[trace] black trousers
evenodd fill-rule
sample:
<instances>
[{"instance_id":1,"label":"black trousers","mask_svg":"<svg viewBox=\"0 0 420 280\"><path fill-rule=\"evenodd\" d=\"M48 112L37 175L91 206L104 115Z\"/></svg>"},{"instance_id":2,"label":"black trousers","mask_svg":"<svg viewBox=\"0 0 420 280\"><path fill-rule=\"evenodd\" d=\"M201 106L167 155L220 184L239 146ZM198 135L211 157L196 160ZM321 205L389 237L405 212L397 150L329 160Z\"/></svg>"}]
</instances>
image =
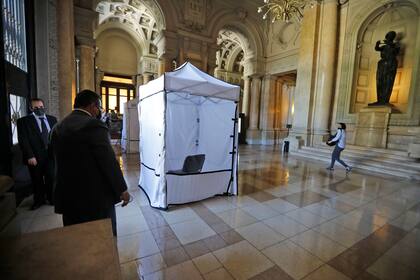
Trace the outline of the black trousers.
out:
<instances>
[{"instance_id":1,"label":"black trousers","mask_svg":"<svg viewBox=\"0 0 420 280\"><path fill-rule=\"evenodd\" d=\"M340 155L341 153L344 149L339 147L338 144L337 144L334 149L332 155L331 161L330 168L333 168L335 163L335 161L337 161L346 168L349 166L344 162L344 161L340 159Z\"/></svg>"},{"instance_id":2,"label":"black trousers","mask_svg":"<svg viewBox=\"0 0 420 280\"><path fill-rule=\"evenodd\" d=\"M95 217L89 217L77 215L68 214L64 214L62 215L63 225L66 226L88 222L102 219L111 218L112 227L113 235L117 237L116 218L116 213L115 208L113 205L106 213L102 213Z\"/></svg>"},{"instance_id":3,"label":"black trousers","mask_svg":"<svg viewBox=\"0 0 420 280\"><path fill-rule=\"evenodd\" d=\"M42 160L37 160L37 166L32 166L28 165L29 172L31 177L33 187L34 199L34 204L43 204L46 198L50 203L53 203L53 171L52 164L48 159Z\"/></svg>"}]
</instances>

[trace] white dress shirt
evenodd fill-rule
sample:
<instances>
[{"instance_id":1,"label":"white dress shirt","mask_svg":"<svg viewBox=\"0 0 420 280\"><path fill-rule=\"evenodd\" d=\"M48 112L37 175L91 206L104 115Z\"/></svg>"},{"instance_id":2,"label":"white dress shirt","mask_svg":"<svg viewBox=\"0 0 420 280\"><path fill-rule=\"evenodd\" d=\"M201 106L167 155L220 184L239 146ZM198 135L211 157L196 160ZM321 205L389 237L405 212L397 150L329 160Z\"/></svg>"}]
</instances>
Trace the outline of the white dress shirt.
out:
<instances>
[{"instance_id":1,"label":"white dress shirt","mask_svg":"<svg viewBox=\"0 0 420 280\"><path fill-rule=\"evenodd\" d=\"M330 142L333 142L338 141L337 145L339 146L337 147L344 149L345 147L346 139L346 135L345 130L341 129L338 129L336 135Z\"/></svg>"},{"instance_id":2,"label":"white dress shirt","mask_svg":"<svg viewBox=\"0 0 420 280\"><path fill-rule=\"evenodd\" d=\"M42 120L39 118L44 118L44 121L46 125L48 131L49 133L51 129L49 124L48 121L48 120L45 114L42 116L38 116L34 113L32 113L32 114L35 118L37 122L40 132L42 133L42 129L41 122Z\"/></svg>"}]
</instances>

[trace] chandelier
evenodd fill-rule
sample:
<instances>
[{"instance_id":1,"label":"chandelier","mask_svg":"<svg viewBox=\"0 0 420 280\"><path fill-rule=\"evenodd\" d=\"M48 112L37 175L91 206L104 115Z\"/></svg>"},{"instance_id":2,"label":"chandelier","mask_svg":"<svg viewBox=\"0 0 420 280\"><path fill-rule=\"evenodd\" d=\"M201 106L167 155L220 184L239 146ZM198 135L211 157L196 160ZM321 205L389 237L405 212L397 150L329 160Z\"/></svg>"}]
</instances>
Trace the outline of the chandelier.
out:
<instances>
[{"instance_id":1,"label":"chandelier","mask_svg":"<svg viewBox=\"0 0 420 280\"><path fill-rule=\"evenodd\" d=\"M273 23L278 20L284 21L284 22L288 23L293 20L300 22L303 17L303 9L309 4L312 8L316 2L320 2L322 0L264 0L264 4L258 8L257 13L263 13L263 19L266 20L270 16Z\"/></svg>"}]
</instances>

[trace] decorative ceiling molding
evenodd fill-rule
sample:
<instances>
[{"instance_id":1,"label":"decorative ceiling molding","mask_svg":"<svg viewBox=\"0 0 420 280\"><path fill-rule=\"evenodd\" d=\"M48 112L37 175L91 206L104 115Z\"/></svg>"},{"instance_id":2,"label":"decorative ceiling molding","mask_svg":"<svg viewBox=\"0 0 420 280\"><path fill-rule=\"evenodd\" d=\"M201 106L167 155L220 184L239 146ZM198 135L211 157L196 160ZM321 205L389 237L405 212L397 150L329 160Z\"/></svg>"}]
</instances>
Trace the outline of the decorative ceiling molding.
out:
<instances>
[{"instance_id":1,"label":"decorative ceiling molding","mask_svg":"<svg viewBox=\"0 0 420 280\"><path fill-rule=\"evenodd\" d=\"M217 40L217 43L220 48L217 54L217 64L219 69L224 70L231 72L235 72L242 73L244 70L244 61L248 54L252 53L249 47L249 42L247 38L239 31L234 28L229 27L224 29L220 30Z\"/></svg>"},{"instance_id":2,"label":"decorative ceiling molding","mask_svg":"<svg viewBox=\"0 0 420 280\"><path fill-rule=\"evenodd\" d=\"M99 13L98 24L100 26L110 22L118 22L122 28L128 31L133 31L138 37L137 39L145 41L145 44L141 44L147 48L141 52L145 55L156 55L158 51L156 46L152 43L164 27L164 18L162 13L159 8L153 0L146 1L132 0L105 0L98 3L96 10Z\"/></svg>"}]
</instances>

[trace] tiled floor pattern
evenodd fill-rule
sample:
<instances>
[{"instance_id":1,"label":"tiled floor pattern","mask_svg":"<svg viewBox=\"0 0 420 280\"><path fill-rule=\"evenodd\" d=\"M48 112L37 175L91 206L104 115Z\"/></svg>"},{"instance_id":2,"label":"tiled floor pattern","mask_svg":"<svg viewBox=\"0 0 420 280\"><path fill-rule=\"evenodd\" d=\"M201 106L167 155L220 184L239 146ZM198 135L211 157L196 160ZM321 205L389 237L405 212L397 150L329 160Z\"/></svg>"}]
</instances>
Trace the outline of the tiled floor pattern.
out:
<instances>
[{"instance_id":1,"label":"tiled floor pattern","mask_svg":"<svg viewBox=\"0 0 420 280\"><path fill-rule=\"evenodd\" d=\"M167 212L154 209L149 206L146 196L137 187L139 168L138 160L135 155L118 157L134 200L126 208L117 207L119 236L116 240L124 279L291 279L320 280L335 279L420 279L420 183L379 175L354 172L347 176L338 166L334 173L326 172L323 165L291 157L282 157L277 149L271 147L247 146L240 149L239 196L217 197L200 202L171 208ZM61 217L53 213L52 207L45 206L35 211L26 211L31 202L27 199L19 209L19 214L0 235L7 235L36 231L62 226Z\"/></svg>"}]
</instances>

